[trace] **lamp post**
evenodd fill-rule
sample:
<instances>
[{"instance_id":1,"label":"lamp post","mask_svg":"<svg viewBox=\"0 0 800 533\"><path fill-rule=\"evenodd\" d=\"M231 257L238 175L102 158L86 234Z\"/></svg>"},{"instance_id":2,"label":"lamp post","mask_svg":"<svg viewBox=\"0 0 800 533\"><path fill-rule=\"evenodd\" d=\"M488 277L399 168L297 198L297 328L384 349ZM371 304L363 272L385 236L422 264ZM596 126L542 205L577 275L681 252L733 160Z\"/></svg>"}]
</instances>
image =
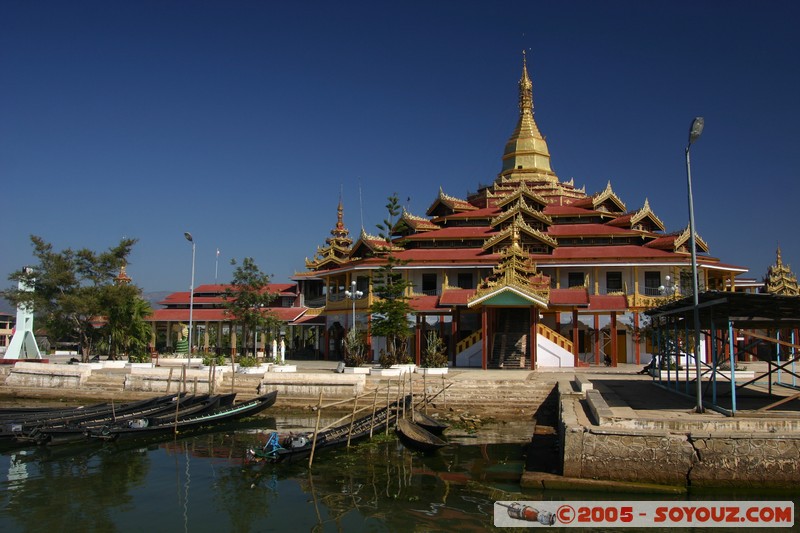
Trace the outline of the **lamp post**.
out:
<instances>
[{"instance_id":1,"label":"lamp post","mask_svg":"<svg viewBox=\"0 0 800 533\"><path fill-rule=\"evenodd\" d=\"M694 216L690 159L690 147L701 135L704 125L704 117L696 117L691 124L688 143L685 152L687 173L690 240L693 298L694 344L695 365L696 373L697 396L696 413L704 412L702 397L701 368L700 357L700 329L699 306L699 289Z\"/></svg>"},{"instance_id":2,"label":"lamp post","mask_svg":"<svg viewBox=\"0 0 800 533\"><path fill-rule=\"evenodd\" d=\"M190 232L185 232L184 235L187 240L192 244L192 268L191 273L190 296L189 321L188 352L188 364L191 365L191 359L193 343L193 327L192 323L193 315L193 294L195 270L195 243Z\"/></svg>"},{"instance_id":3,"label":"lamp post","mask_svg":"<svg viewBox=\"0 0 800 533\"><path fill-rule=\"evenodd\" d=\"M354 279L351 283L351 290L346 290L344 295L348 298L352 300L352 327L355 328L356 326L356 319L355 304L356 300L362 298L364 294L360 291L356 290L356 282Z\"/></svg>"}]
</instances>

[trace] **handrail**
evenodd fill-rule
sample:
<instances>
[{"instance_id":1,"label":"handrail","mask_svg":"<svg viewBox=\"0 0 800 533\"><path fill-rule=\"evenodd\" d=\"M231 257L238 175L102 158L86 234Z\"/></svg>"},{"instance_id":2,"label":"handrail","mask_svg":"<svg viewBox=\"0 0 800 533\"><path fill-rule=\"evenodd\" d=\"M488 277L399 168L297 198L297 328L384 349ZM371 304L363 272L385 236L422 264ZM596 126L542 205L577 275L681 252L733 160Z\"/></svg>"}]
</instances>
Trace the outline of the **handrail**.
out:
<instances>
[{"instance_id":1,"label":"handrail","mask_svg":"<svg viewBox=\"0 0 800 533\"><path fill-rule=\"evenodd\" d=\"M569 352L573 353L574 344L570 340L543 324L539 323L537 326L537 333Z\"/></svg>"},{"instance_id":2,"label":"handrail","mask_svg":"<svg viewBox=\"0 0 800 533\"><path fill-rule=\"evenodd\" d=\"M460 353L467 349L482 339L483 335L482 329L474 332L472 334L458 342L456 345L456 354Z\"/></svg>"}]
</instances>

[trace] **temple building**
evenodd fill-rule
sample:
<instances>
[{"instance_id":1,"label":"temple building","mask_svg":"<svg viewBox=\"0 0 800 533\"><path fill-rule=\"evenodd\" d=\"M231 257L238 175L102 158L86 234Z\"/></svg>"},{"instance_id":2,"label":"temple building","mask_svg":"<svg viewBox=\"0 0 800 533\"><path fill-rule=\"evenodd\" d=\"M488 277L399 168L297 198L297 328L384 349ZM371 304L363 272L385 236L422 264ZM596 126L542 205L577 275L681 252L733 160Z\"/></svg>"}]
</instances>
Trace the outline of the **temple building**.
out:
<instances>
[{"instance_id":1,"label":"temple building","mask_svg":"<svg viewBox=\"0 0 800 533\"><path fill-rule=\"evenodd\" d=\"M344 224L341 200L337 208L337 220L330 236L293 279L298 283L299 305L310 309L324 322L322 356L339 359L341 333L354 326L369 333L376 271L391 255L400 262L399 270L412 287L409 294L416 337L409 348L418 362L428 332L435 331L446 341L450 366L521 368L566 367L590 364L643 363L649 361L652 349L641 312L692 292L689 228L669 232L647 201L630 209L614 191L610 181L601 191L590 194L570 181L562 181L553 169L548 145L534 118L532 84L524 57L519 85L519 117L502 153L500 172L491 183L461 197L446 193L440 186L425 214L403 212L389 243L362 230L354 241ZM705 240L696 235L699 290L735 291L737 275L747 272L747 268L726 264L711 255ZM374 355L384 346L382 338L368 337Z\"/></svg>"},{"instance_id":2,"label":"temple building","mask_svg":"<svg viewBox=\"0 0 800 533\"><path fill-rule=\"evenodd\" d=\"M768 268L767 274L764 280L764 292L772 294L796 296L800 295L800 291L797 280L790 267L782 262L781 251L778 247L776 254L776 263Z\"/></svg>"},{"instance_id":3,"label":"temple building","mask_svg":"<svg viewBox=\"0 0 800 533\"><path fill-rule=\"evenodd\" d=\"M203 353L228 355L247 352L248 346L243 347L241 326L232 321L225 307L225 294L230 285L218 284L199 285L194 290L194 298L186 291L172 293L158 303L162 308L154 310L148 319L153 329L151 347L160 353L176 352L182 332L188 325L191 310L194 345L191 353ZM319 310L299 305L300 297L297 284L291 283L267 285L266 290L276 295L271 306L263 309L264 315L269 314L282 324L277 332L258 331L258 351L267 352L271 341L278 336L285 337L287 353L294 357L315 358L319 356L320 341Z\"/></svg>"}]
</instances>

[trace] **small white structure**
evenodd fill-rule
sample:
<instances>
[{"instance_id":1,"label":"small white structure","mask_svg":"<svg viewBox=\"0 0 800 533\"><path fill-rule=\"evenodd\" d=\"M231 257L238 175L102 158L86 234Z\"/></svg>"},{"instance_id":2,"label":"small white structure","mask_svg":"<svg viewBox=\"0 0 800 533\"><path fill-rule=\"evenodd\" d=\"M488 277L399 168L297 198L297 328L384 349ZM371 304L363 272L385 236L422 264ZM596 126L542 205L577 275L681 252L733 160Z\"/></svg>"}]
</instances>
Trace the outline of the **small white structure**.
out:
<instances>
[{"instance_id":1,"label":"small white structure","mask_svg":"<svg viewBox=\"0 0 800 533\"><path fill-rule=\"evenodd\" d=\"M17 310L15 331L3 358L6 359L41 359L42 357L35 339L33 328L33 322L34 316L33 309L21 304L17 306ZM24 281L20 280L18 286L19 290L24 291L33 291L33 287L28 286ZM30 267L24 267L23 272L27 273L31 271Z\"/></svg>"}]
</instances>

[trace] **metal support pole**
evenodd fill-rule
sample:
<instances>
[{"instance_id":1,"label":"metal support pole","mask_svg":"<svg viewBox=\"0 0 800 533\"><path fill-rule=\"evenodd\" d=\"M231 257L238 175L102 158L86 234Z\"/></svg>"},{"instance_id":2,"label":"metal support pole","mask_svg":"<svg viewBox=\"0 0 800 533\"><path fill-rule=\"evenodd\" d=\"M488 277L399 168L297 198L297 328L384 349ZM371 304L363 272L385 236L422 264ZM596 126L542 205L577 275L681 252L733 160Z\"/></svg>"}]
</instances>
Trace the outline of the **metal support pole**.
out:
<instances>
[{"instance_id":1,"label":"metal support pole","mask_svg":"<svg viewBox=\"0 0 800 533\"><path fill-rule=\"evenodd\" d=\"M696 391L697 395L696 412L700 413L704 412L702 397L702 388L700 354L700 332L699 299L698 267L697 262L695 228L690 157L690 146L702 133L704 122L703 117L696 117L693 122L690 129L689 142L685 150L685 154L687 174L689 222L692 276L693 298L694 347L696 375Z\"/></svg>"}]
</instances>

